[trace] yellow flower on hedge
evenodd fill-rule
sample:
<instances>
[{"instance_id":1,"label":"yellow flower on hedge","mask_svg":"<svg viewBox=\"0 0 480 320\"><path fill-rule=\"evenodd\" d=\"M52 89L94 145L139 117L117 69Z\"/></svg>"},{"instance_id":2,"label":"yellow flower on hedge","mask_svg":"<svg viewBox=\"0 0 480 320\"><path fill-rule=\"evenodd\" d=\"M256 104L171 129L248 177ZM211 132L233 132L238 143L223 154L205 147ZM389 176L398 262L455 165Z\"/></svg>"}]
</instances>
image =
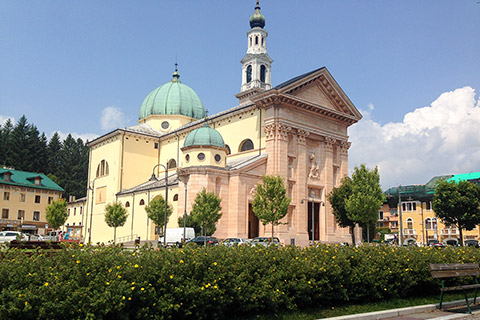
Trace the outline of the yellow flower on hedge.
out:
<instances>
[{"instance_id":1,"label":"yellow flower on hedge","mask_svg":"<svg viewBox=\"0 0 480 320\"><path fill-rule=\"evenodd\" d=\"M112 273L112 269L108 269L109 274L111 271Z\"/></svg>"},{"instance_id":2,"label":"yellow flower on hedge","mask_svg":"<svg viewBox=\"0 0 480 320\"><path fill-rule=\"evenodd\" d=\"M86 273L87 276L91 275L90 274L90 272Z\"/></svg>"},{"instance_id":3,"label":"yellow flower on hedge","mask_svg":"<svg viewBox=\"0 0 480 320\"><path fill-rule=\"evenodd\" d=\"M28 304L27 300L26 302L25 300L25 306L29 305Z\"/></svg>"},{"instance_id":4,"label":"yellow flower on hedge","mask_svg":"<svg viewBox=\"0 0 480 320\"><path fill-rule=\"evenodd\" d=\"M83 247L83 244L81 243L78 245L81 247Z\"/></svg>"},{"instance_id":5,"label":"yellow flower on hedge","mask_svg":"<svg viewBox=\"0 0 480 320\"><path fill-rule=\"evenodd\" d=\"M184 261L182 260L178 261L181 263L184 263Z\"/></svg>"},{"instance_id":6,"label":"yellow flower on hedge","mask_svg":"<svg viewBox=\"0 0 480 320\"><path fill-rule=\"evenodd\" d=\"M121 278L121 275L116 276L119 278Z\"/></svg>"},{"instance_id":7,"label":"yellow flower on hedge","mask_svg":"<svg viewBox=\"0 0 480 320\"><path fill-rule=\"evenodd\" d=\"M128 299L130 302L131 298L131 297L129 297Z\"/></svg>"},{"instance_id":8,"label":"yellow flower on hedge","mask_svg":"<svg viewBox=\"0 0 480 320\"><path fill-rule=\"evenodd\" d=\"M72 258L75 257L75 253L74 255L73 253Z\"/></svg>"},{"instance_id":9,"label":"yellow flower on hedge","mask_svg":"<svg viewBox=\"0 0 480 320\"><path fill-rule=\"evenodd\" d=\"M135 288L136 287L131 287L132 292Z\"/></svg>"},{"instance_id":10,"label":"yellow flower on hedge","mask_svg":"<svg viewBox=\"0 0 480 320\"><path fill-rule=\"evenodd\" d=\"M23 294L19 294L18 297L21 297L22 295Z\"/></svg>"},{"instance_id":11,"label":"yellow flower on hedge","mask_svg":"<svg viewBox=\"0 0 480 320\"><path fill-rule=\"evenodd\" d=\"M110 285L110 282L106 282L106 285Z\"/></svg>"},{"instance_id":12,"label":"yellow flower on hedge","mask_svg":"<svg viewBox=\"0 0 480 320\"><path fill-rule=\"evenodd\" d=\"M173 279L174 275L170 275L170 279Z\"/></svg>"},{"instance_id":13,"label":"yellow flower on hedge","mask_svg":"<svg viewBox=\"0 0 480 320\"><path fill-rule=\"evenodd\" d=\"M44 286L48 286L50 284L47 282L45 282Z\"/></svg>"},{"instance_id":14,"label":"yellow flower on hedge","mask_svg":"<svg viewBox=\"0 0 480 320\"><path fill-rule=\"evenodd\" d=\"M122 267L120 266L115 267L118 269L119 269Z\"/></svg>"},{"instance_id":15,"label":"yellow flower on hedge","mask_svg":"<svg viewBox=\"0 0 480 320\"><path fill-rule=\"evenodd\" d=\"M125 300L127 298L124 296L123 295L122 300Z\"/></svg>"},{"instance_id":16,"label":"yellow flower on hedge","mask_svg":"<svg viewBox=\"0 0 480 320\"><path fill-rule=\"evenodd\" d=\"M136 265L135 263L134 268L138 268L139 267L137 263Z\"/></svg>"},{"instance_id":17,"label":"yellow flower on hedge","mask_svg":"<svg viewBox=\"0 0 480 320\"><path fill-rule=\"evenodd\" d=\"M217 264L217 262L214 262L213 265L216 266Z\"/></svg>"},{"instance_id":18,"label":"yellow flower on hedge","mask_svg":"<svg viewBox=\"0 0 480 320\"><path fill-rule=\"evenodd\" d=\"M134 285L135 283L136 282L132 282L131 285Z\"/></svg>"},{"instance_id":19,"label":"yellow flower on hedge","mask_svg":"<svg viewBox=\"0 0 480 320\"><path fill-rule=\"evenodd\" d=\"M202 292L204 289L204 287L201 287Z\"/></svg>"},{"instance_id":20,"label":"yellow flower on hedge","mask_svg":"<svg viewBox=\"0 0 480 320\"><path fill-rule=\"evenodd\" d=\"M142 291L146 290L142 287L141 290Z\"/></svg>"},{"instance_id":21,"label":"yellow flower on hedge","mask_svg":"<svg viewBox=\"0 0 480 320\"><path fill-rule=\"evenodd\" d=\"M80 262L80 260L76 260L76 263L79 264Z\"/></svg>"}]
</instances>

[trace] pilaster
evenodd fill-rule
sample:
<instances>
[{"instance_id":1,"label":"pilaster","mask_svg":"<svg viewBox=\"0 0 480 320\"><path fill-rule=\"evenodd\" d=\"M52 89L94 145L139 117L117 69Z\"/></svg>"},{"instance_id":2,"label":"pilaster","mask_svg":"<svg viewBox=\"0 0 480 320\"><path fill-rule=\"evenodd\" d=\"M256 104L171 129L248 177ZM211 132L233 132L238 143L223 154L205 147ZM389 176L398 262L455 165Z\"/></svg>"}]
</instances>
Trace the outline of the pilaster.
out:
<instances>
[{"instance_id":1,"label":"pilaster","mask_svg":"<svg viewBox=\"0 0 480 320\"><path fill-rule=\"evenodd\" d=\"M325 163L325 169L324 171L325 175L324 179L325 183L324 194L327 195L332 190L334 185L333 160L333 150L336 143L336 139L331 137L325 137L324 145ZM334 230L334 226L335 222L330 205L323 210L320 211L320 217L321 225L326 226L320 229L320 241L329 241L327 234L331 234Z\"/></svg>"}]
</instances>

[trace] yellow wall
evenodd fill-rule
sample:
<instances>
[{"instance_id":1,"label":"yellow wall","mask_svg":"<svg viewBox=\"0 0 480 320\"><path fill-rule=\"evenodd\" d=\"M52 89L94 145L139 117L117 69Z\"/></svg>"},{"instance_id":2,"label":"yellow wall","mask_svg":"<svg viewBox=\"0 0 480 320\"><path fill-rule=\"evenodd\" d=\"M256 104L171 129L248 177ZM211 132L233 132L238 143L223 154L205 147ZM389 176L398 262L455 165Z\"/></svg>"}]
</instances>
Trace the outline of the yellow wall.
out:
<instances>
[{"instance_id":1,"label":"yellow wall","mask_svg":"<svg viewBox=\"0 0 480 320\"><path fill-rule=\"evenodd\" d=\"M21 224L28 225L33 225L37 226L38 230L28 230L28 232L41 234L45 234L46 217L45 210L49 203L49 202L58 200L61 196L61 192L57 191L41 189L13 186L0 183L0 229L4 229L8 225L12 225L11 229L17 229ZM24 210L24 219L18 219L18 210ZM8 218L2 218L3 209L8 209ZM33 220L34 212L40 212L38 220ZM35 203L36 196L40 196L40 203ZM9 193L8 200L5 199L5 193ZM20 195L23 194L25 201L20 201L24 198Z\"/></svg>"},{"instance_id":2,"label":"yellow wall","mask_svg":"<svg viewBox=\"0 0 480 320\"><path fill-rule=\"evenodd\" d=\"M73 229L69 236L72 239L77 239L82 240L82 233L84 229L83 227L85 223L85 216L86 202L79 199L80 200L73 201L68 203L67 208L68 216L67 220L62 228L63 231L69 231L69 229Z\"/></svg>"},{"instance_id":3,"label":"yellow wall","mask_svg":"<svg viewBox=\"0 0 480 320\"><path fill-rule=\"evenodd\" d=\"M151 115L147 117L139 120L138 123L146 123L154 129L163 133L167 133L191 122L195 120L187 116L175 115ZM164 121L168 122L170 126L166 129L163 129L161 125Z\"/></svg>"}]
</instances>

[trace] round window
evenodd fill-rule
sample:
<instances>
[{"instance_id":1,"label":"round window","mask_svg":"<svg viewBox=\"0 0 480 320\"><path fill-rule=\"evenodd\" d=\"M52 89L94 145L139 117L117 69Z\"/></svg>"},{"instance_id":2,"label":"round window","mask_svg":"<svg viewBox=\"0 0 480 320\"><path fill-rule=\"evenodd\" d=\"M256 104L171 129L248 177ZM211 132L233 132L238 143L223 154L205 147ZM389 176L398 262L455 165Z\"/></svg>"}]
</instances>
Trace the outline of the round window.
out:
<instances>
[{"instance_id":1,"label":"round window","mask_svg":"<svg viewBox=\"0 0 480 320\"><path fill-rule=\"evenodd\" d=\"M203 161L205 158L205 154L203 153L199 153L197 157L199 159L197 160Z\"/></svg>"},{"instance_id":2,"label":"round window","mask_svg":"<svg viewBox=\"0 0 480 320\"><path fill-rule=\"evenodd\" d=\"M161 125L162 129L163 129L165 130L169 128L169 122L167 121L163 121Z\"/></svg>"},{"instance_id":3,"label":"round window","mask_svg":"<svg viewBox=\"0 0 480 320\"><path fill-rule=\"evenodd\" d=\"M189 162L190 158L189 154L188 153L185 157L186 162Z\"/></svg>"},{"instance_id":4,"label":"round window","mask_svg":"<svg viewBox=\"0 0 480 320\"><path fill-rule=\"evenodd\" d=\"M216 162L220 162L221 160L221 156L218 154L216 154L214 158Z\"/></svg>"}]
</instances>

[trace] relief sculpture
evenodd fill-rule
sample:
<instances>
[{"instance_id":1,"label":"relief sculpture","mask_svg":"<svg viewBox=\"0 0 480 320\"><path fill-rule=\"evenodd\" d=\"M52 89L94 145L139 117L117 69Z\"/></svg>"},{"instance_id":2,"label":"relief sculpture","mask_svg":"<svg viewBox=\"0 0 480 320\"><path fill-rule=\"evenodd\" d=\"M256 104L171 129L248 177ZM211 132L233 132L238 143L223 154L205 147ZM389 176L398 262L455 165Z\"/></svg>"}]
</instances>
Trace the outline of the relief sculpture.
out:
<instances>
[{"instance_id":1,"label":"relief sculpture","mask_svg":"<svg viewBox=\"0 0 480 320\"><path fill-rule=\"evenodd\" d=\"M310 156L310 171L308 177L314 179L319 179L320 177L320 173L319 166L315 158L315 153L311 152L313 153Z\"/></svg>"}]
</instances>

